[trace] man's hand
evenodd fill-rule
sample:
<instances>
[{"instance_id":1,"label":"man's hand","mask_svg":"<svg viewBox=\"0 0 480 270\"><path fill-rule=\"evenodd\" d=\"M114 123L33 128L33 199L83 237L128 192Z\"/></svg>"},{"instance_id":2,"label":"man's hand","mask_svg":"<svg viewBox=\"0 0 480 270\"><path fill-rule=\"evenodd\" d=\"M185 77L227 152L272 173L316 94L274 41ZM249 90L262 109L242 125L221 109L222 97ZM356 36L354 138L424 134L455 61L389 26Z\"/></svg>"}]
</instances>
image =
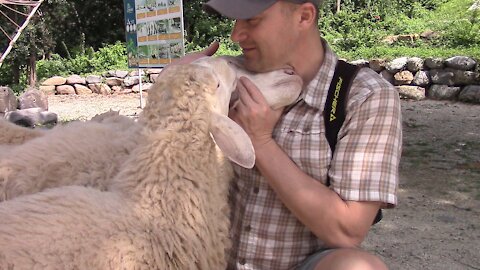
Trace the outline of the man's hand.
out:
<instances>
[{"instance_id":1,"label":"man's hand","mask_svg":"<svg viewBox=\"0 0 480 270\"><path fill-rule=\"evenodd\" d=\"M242 126L252 141L254 148L257 149L271 141L273 141L272 132L282 113L282 109L274 110L270 108L262 94L255 84L245 77L241 77L238 83L237 88L239 98L230 110L229 117Z\"/></svg>"},{"instance_id":2,"label":"man's hand","mask_svg":"<svg viewBox=\"0 0 480 270\"><path fill-rule=\"evenodd\" d=\"M192 63L194 61L203 57L210 56L212 56L217 51L219 47L219 43L218 41L214 41L210 46L201 51L188 54L176 60L169 65L186 64Z\"/></svg>"}]
</instances>

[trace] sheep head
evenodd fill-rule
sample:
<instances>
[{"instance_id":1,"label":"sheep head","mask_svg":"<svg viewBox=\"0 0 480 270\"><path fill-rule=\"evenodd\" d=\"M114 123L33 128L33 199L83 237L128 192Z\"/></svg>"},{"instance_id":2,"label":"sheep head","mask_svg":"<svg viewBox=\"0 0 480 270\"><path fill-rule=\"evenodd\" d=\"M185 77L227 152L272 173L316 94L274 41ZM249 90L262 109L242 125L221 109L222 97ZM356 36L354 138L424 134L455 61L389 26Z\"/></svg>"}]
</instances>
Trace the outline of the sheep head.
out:
<instances>
[{"instance_id":1,"label":"sheep head","mask_svg":"<svg viewBox=\"0 0 480 270\"><path fill-rule=\"evenodd\" d=\"M232 124L230 119L225 115L228 115L229 104L233 104L238 98L235 91L238 79L243 76L247 77L257 86L264 96L268 104L274 109L278 109L291 104L296 101L301 91L303 84L301 77L295 74L292 68L286 68L263 73L254 73L250 72L244 68L243 58L239 57L223 56L218 57L203 57L192 64L205 67L211 70L219 83L219 87L217 90L215 109L216 113L212 118L216 123L214 127L218 130L213 131L212 134L217 144L227 155L231 160L240 165L247 168L252 168L255 163L255 155L251 141L246 133L242 129L238 131L238 126ZM244 141L240 148L238 148L239 141L231 145L234 140L240 140Z\"/></svg>"},{"instance_id":2,"label":"sheep head","mask_svg":"<svg viewBox=\"0 0 480 270\"><path fill-rule=\"evenodd\" d=\"M140 120L148 129L153 130L162 129L184 131L195 125L197 134L202 133L211 134L221 151L232 161L244 167L254 167L254 153L252 144L248 136L240 126L228 117L228 102L231 94L226 93L224 85L225 79L234 74L217 74L209 67L192 64L171 66L162 71L161 76L150 90L147 103ZM227 105L227 110L222 109L220 100L224 100Z\"/></svg>"},{"instance_id":3,"label":"sheep head","mask_svg":"<svg viewBox=\"0 0 480 270\"><path fill-rule=\"evenodd\" d=\"M301 77L296 74L291 67L260 73L254 73L245 69L243 57L223 56L218 57L204 57L194 62L194 64L200 65L212 68L216 74L220 77L225 89L229 94L229 100L231 104L238 98L236 94L236 85L239 78L243 76L249 78L259 89L272 109L278 109L289 105L296 101L300 94L303 84ZM222 108L227 112L229 107L225 104L225 100L220 101L223 102ZM232 78L232 69L234 74Z\"/></svg>"},{"instance_id":4,"label":"sheep head","mask_svg":"<svg viewBox=\"0 0 480 270\"><path fill-rule=\"evenodd\" d=\"M149 100L162 100L161 105L162 109L148 117L148 113L144 111L144 115L151 120L157 116L164 114L168 111L169 103L165 101L165 97L188 95L192 96L194 92L203 91L209 104L210 115L209 130L215 142L225 155L232 161L245 168L252 168L255 163L255 153L250 139L244 130L236 123L228 117L229 104L235 100L235 92L238 79L242 76L246 76L257 85L271 107L277 109L293 103L299 96L302 86L302 81L300 77L294 74L293 70L288 68L259 74L251 73L245 69L241 58L224 56L220 57L204 57L191 64L186 65L170 66L163 71L158 81L149 93ZM154 88L169 89L174 92L155 91ZM160 92L162 96L156 97L155 92ZM152 110L147 103L146 111Z\"/></svg>"}]
</instances>

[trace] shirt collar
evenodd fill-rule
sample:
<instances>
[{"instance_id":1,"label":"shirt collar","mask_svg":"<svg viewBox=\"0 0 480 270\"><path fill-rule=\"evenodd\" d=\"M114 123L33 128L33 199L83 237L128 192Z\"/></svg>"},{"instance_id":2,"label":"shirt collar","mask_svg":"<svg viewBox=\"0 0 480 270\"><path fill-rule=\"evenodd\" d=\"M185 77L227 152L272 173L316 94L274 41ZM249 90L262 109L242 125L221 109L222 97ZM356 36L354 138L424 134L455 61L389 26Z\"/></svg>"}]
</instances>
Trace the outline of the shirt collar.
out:
<instances>
[{"instance_id":1,"label":"shirt collar","mask_svg":"<svg viewBox=\"0 0 480 270\"><path fill-rule=\"evenodd\" d=\"M337 55L331 50L326 41L322 37L322 42L324 50L324 57L323 62L314 78L310 82L302 91L301 97L307 104L320 110L323 110L327 95L329 87L333 77L335 69L338 59Z\"/></svg>"}]
</instances>

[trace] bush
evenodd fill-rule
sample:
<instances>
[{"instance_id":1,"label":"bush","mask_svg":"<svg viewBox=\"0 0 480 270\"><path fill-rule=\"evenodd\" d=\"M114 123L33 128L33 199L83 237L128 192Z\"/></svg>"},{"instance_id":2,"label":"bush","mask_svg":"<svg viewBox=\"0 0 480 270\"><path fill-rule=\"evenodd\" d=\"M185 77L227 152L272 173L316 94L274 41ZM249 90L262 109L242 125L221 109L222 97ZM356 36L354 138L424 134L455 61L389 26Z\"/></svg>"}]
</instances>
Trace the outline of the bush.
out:
<instances>
[{"instance_id":1,"label":"bush","mask_svg":"<svg viewBox=\"0 0 480 270\"><path fill-rule=\"evenodd\" d=\"M466 48L480 46L480 17L478 11L473 12L468 20L460 20L452 21L444 30L442 35L439 40L439 43L445 46L450 47L461 47Z\"/></svg>"},{"instance_id":2,"label":"bush","mask_svg":"<svg viewBox=\"0 0 480 270\"><path fill-rule=\"evenodd\" d=\"M331 44L335 51L352 51L362 47L374 46L383 34L382 24L378 22L378 18L374 16L367 10L354 11L353 9L347 8L336 14L330 13L325 14L323 18L319 22L319 27L323 35Z\"/></svg>"},{"instance_id":3,"label":"bush","mask_svg":"<svg viewBox=\"0 0 480 270\"><path fill-rule=\"evenodd\" d=\"M64 75L79 74L79 75L95 73L100 73L109 69L127 69L127 64L126 49L124 44L118 41L117 43L100 48L97 52L93 52L91 49L86 52L69 59L63 58L57 54L52 55L50 59L38 61L37 66L37 73L39 81L57 75Z\"/></svg>"}]
</instances>

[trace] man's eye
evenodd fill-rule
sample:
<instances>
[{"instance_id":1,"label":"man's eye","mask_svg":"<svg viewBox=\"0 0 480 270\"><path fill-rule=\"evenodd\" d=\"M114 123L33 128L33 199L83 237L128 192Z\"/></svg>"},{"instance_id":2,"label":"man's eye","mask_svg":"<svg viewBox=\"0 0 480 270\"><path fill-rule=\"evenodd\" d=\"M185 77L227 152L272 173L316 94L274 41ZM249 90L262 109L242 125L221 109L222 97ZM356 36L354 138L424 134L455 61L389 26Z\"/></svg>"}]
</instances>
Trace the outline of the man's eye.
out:
<instances>
[{"instance_id":1,"label":"man's eye","mask_svg":"<svg viewBox=\"0 0 480 270\"><path fill-rule=\"evenodd\" d=\"M257 23L261 20L258 18L250 18L252 19L248 19L247 22L252 25L259 24Z\"/></svg>"}]
</instances>

